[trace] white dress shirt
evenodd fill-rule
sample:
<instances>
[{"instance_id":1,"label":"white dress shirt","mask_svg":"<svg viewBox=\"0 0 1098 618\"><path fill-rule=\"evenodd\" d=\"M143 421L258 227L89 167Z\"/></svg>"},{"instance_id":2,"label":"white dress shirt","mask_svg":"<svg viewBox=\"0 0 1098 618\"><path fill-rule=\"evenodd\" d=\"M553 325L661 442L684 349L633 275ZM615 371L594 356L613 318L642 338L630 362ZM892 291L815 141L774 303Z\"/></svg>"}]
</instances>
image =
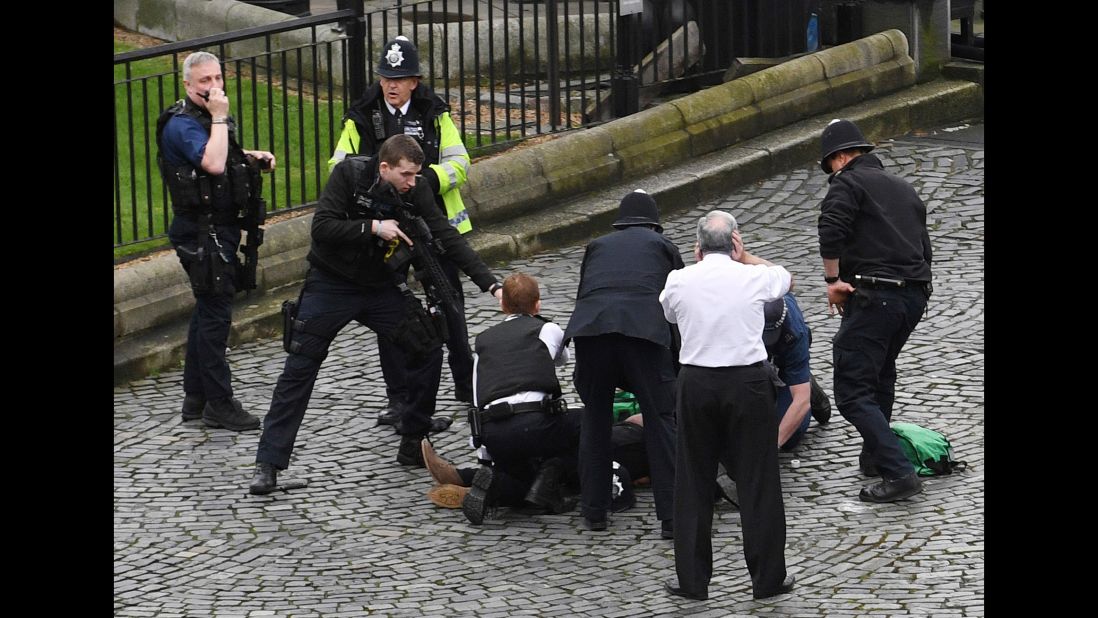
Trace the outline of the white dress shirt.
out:
<instances>
[{"instance_id":1,"label":"white dress shirt","mask_svg":"<svg viewBox=\"0 0 1098 618\"><path fill-rule=\"evenodd\" d=\"M765 360L767 355L762 339L764 324L764 303L783 296L790 288L791 274L781 266L747 265L734 261L727 254L709 253L700 262L669 274L660 298L667 321L678 325L682 341L679 359L681 364L708 367L742 366Z\"/></svg>"},{"instance_id":2,"label":"white dress shirt","mask_svg":"<svg viewBox=\"0 0 1098 618\"><path fill-rule=\"evenodd\" d=\"M408 110L410 106L411 99L409 98L399 109L402 115L402 116L407 115ZM391 115L395 115L397 108L393 106L386 101L383 100L384 103Z\"/></svg>"}]
</instances>

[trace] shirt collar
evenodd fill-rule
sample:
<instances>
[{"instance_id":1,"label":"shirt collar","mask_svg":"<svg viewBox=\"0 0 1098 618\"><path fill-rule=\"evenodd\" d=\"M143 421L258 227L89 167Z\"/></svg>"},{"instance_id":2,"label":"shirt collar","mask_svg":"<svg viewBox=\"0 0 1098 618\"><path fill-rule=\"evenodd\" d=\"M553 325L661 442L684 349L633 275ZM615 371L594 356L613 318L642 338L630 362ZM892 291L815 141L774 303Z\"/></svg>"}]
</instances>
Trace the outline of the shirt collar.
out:
<instances>
[{"instance_id":1,"label":"shirt collar","mask_svg":"<svg viewBox=\"0 0 1098 618\"><path fill-rule=\"evenodd\" d=\"M411 98L410 98L401 106L400 111L402 115L406 115L411 103ZM383 101L385 105L391 114L395 115L397 108L391 105L387 101Z\"/></svg>"},{"instance_id":2,"label":"shirt collar","mask_svg":"<svg viewBox=\"0 0 1098 618\"><path fill-rule=\"evenodd\" d=\"M699 263L705 263L711 260L714 262L721 261L732 262L730 255L721 253L710 253L705 255L703 260Z\"/></svg>"}]
</instances>

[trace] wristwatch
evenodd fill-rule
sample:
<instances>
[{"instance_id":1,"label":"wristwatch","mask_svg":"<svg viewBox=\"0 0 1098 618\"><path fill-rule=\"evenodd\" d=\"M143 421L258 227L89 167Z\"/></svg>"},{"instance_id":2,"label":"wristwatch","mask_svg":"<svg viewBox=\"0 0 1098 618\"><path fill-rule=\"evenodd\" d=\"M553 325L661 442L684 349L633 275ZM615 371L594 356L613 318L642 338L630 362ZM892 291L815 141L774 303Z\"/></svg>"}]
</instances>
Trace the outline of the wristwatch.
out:
<instances>
[{"instance_id":1,"label":"wristwatch","mask_svg":"<svg viewBox=\"0 0 1098 618\"><path fill-rule=\"evenodd\" d=\"M839 278L838 276L834 276L830 277L826 276L825 275L824 280L827 284L831 284L836 282L840 279Z\"/></svg>"},{"instance_id":2,"label":"wristwatch","mask_svg":"<svg viewBox=\"0 0 1098 618\"><path fill-rule=\"evenodd\" d=\"M503 287L500 283L496 282L491 285L488 290L488 293L495 296L495 292Z\"/></svg>"}]
</instances>

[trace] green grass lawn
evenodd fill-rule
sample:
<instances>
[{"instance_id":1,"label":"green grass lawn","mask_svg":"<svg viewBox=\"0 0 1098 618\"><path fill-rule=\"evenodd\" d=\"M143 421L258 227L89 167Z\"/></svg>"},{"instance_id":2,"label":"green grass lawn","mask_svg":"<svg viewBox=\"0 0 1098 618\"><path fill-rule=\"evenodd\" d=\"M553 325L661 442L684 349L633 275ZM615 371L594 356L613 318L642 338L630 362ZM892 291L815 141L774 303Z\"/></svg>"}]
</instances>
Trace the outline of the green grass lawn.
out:
<instances>
[{"instance_id":1,"label":"green grass lawn","mask_svg":"<svg viewBox=\"0 0 1098 618\"><path fill-rule=\"evenodd\" d=\"M244 65L239 72L235 63L226 64L226 88L230 98L230 113L236 118L244 149L272 150L278 159L276 172L265 175L264 192L270 212L315 201L328 176L327 163L339 134L344 104L339 99L331 105L326 99L303 93L297 79L292 77L287 80L288 89L270 85L263 68L256 69L260 79L253 80L240 75L250 73L250 67ZM114 67L116 181L113 202L116 258L168 244L164 236L171 219L170 205L156 163L155 125L158 114L176 100L176 80L180 97L184 96L181 76L174 73L170 56L131 63L128 77L124 64ZM115 40L115 53L129 51L131 47ZM297 62L294 53L288 53L288 63Z\"/></svg>"}]
</instances>

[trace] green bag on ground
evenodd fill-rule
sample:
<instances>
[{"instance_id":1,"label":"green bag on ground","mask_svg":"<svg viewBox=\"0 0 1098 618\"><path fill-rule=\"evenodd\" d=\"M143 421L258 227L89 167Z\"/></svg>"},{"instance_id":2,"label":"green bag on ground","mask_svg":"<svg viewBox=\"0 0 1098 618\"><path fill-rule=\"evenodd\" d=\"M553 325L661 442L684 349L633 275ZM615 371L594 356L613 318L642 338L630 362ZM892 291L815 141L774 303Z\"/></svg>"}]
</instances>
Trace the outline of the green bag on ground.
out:
<instances>
[{"instance_id":1,"label":"green bag on ground","mask_svg":"<svg viewBox=\"0 0 1098 618\"><path fill-rule=\"evenodd\" d=\"M612 412L613 422L619 422L631 416L640 412L639 406L635 395L629 392L618 389L615 393Z\"/></svg>"},{"instance_id":2,"label":"green bag on ground","mask_svg":"<svg viewBox=\"0 0 1098 618\"><path fill-rule=\"evenodd\" d=\"M941 433L911 423L891 422L891 430L899 437L900 446L908 460L912 463L919 476L948 475L954 471L965 467L966 463L954 459L950 441Z\"/></svg>"}]
</instances>

